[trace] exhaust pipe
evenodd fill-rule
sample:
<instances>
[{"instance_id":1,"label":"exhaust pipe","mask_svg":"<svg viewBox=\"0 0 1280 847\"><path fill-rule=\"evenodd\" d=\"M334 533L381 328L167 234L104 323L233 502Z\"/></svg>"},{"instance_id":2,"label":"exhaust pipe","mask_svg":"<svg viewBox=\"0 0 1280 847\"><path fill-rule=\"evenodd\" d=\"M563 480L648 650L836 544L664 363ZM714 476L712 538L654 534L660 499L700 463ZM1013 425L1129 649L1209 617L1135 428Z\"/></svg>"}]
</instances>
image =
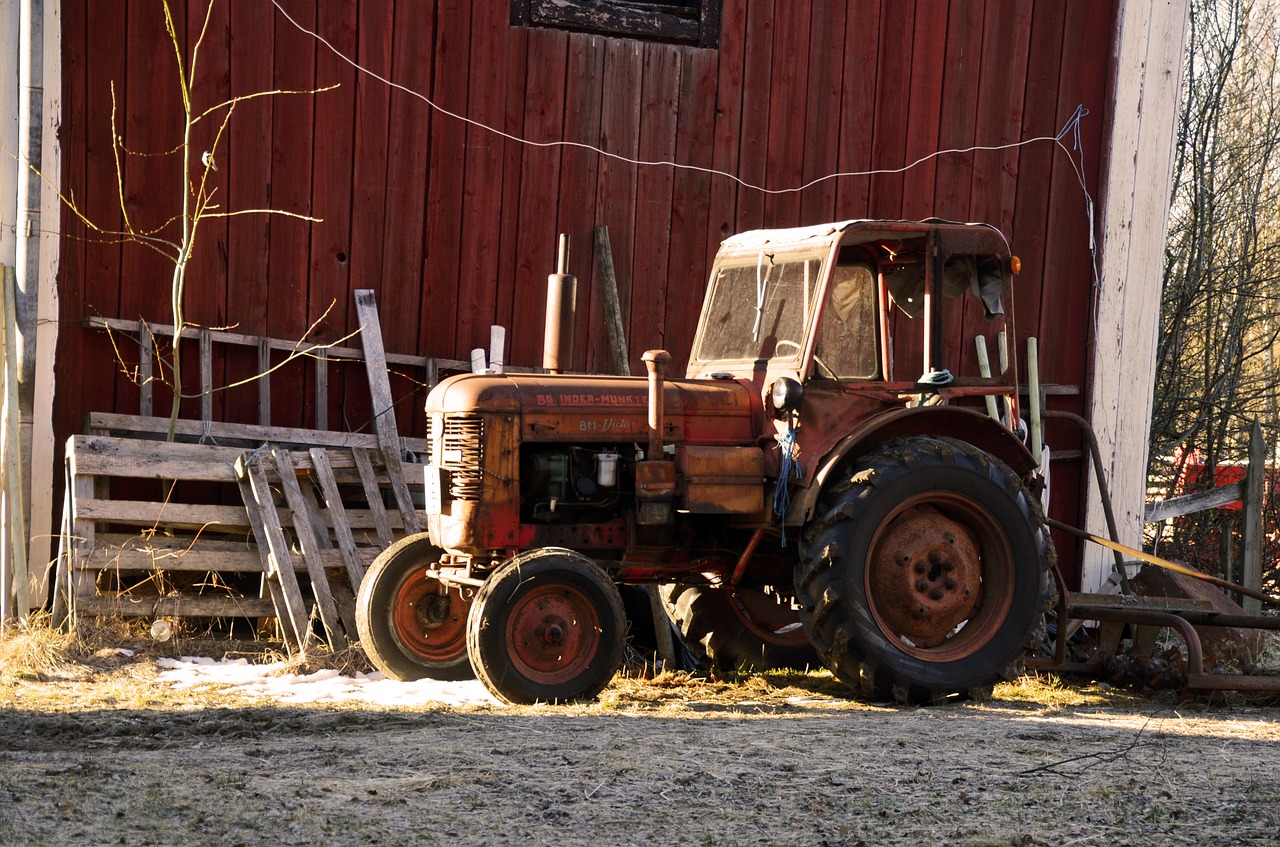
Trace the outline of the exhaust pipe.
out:
<instances>
[{"instance_id":1,"label":"exhaust pipe","mask_svg":"<svg viewBox=\"0 0 1280 847\"><path fill-rule=\"evenodd\" d=\"M543 368L551 373L558 374L571 369L571 361L574 342L574 330L576 311L576 277L568 273L569 236L562 233L559 238L559 248L556 272L548 276L548 283L544 338Z\"/></svg>"}]
</instances>

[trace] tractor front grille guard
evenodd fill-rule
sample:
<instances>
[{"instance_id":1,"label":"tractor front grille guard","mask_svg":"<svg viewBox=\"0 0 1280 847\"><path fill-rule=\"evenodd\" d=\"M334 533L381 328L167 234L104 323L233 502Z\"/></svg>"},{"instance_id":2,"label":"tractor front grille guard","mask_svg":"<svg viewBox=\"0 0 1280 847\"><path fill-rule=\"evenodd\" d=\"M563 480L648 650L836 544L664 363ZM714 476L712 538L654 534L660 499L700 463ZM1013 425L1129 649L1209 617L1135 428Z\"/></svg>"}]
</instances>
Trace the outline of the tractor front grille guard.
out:
<instances>
[{"instance_id":1,"label":"tractor front grille guard","mask_svg":"<svg viewBox=\"0 0 1280 847\"><path fill-rule=\"evenodd\" d=\"M484 421L481 415L470 413L436 414L432 416L442 418L442 422L432 426L433 430L441 433L439 439L433 438L429 441L427 461L442 468L447 473L447 489L451 499L463 501L480 501L483 492L484 466Z\"/></svg>"}]
</instances>

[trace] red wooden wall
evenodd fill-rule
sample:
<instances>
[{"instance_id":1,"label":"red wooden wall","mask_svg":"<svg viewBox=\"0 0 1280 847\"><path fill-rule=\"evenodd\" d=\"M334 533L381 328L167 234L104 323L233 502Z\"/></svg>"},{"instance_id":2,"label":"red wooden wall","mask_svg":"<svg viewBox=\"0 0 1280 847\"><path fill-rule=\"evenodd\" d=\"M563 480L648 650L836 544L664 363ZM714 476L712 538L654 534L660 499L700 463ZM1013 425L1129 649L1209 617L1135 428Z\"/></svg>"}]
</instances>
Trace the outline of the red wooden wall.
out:
<instances>
[{"instance_id":1,"label":"red wooden wall","mask_svg":"<svg viewBox=\"0 0 1280 847\"><path fill-rule=\"evenodd\" d=\"M539 364L546 275L554 269L557 232L569 232L579 297L575 368L605 369L608 354L591 253L592 227L609 225L634 371L645 348L666 347L680 363L691 342L711 256L722 236L745 229L861 217L979 219L1000 225L1024 263L1016 294L1019 336L1040 338L1045 382L1086 386L1091 279L1084 199L1066 153L1047 141L1007 151L947 154L907 171L824 181L802 192L768 195L704 171L635 164L575 146L530 147L436 111L420 98L356 70L265 1L216 4L191 88L195 109L259 90L339 86L319 95L278 95L237 105L212 179L223 210L275 207L324 218L321 224L261 215L204 221L188 281L188 317L195 323L293 339L319 319L314 337L327 342L355 329L352 290L376 289L387 350L457 358L487 341L490 323L510 327L508 362ZM833 172L897 168L939 149L1002 144L1055 133L1080 103L1093 111L1082 126L1084 177L1096 197L1108 98L1114 3L1007 0L724 0L720 46L715 50L510 26L506 0L278 0L290 15L369 71L469 118L520 138L594 145L626 159L714 168L772 188L791 187ZM163 153L181 142L181 100L160 4L152 0L64 3L63 188L105 230L122 228L110 134L114 84L118 131L134 153ZM57 410L60 436L76 431L88 410L136 411L137 397L103 334L76 326L88 314L169 323L170 266L151 250L95 234L64 214ZM122 194L136 227L161 228L180 202L176 156L126 156ZM309 425L313 414L306 377L280 375L274 382L273 424ZM367 400L336 391L328 417L337 427L368 428ZM205 0L171 0L184 49L189 55L204 19ZM257 392L249 388L219 395L215 415L252 422ZM1055 511L1072 520L1080 493L1072 466L1054 478ZM401 428L419 427L422 392L402 379ZM249 354L217 363L219 382L245 376L254 368ZM195 154L212 146L216 119L198 125ZM951 341L968 357L971 342L957 330ZM1062 432L1056 442L1076 447L1075 433ZM1054 402L1080 412L1080 397Z\"/></svg>"}]
</instances>

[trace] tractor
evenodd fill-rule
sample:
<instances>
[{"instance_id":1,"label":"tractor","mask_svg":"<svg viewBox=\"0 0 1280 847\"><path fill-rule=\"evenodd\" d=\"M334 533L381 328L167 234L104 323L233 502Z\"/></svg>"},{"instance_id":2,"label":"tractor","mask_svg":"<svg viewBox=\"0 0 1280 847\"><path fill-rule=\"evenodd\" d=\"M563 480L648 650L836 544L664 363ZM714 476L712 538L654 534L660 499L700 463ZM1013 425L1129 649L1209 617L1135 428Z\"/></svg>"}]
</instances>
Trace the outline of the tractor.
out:
<instances>
[{"instance_id":1,"label":"tractor","mask_svg":"<svg viewBox=\"0 0 1280 847\"><path fill-rule=\"evenodd\" d=\"M690 652L712 665L755 668L821 663L862 697L917 703L973 694L1017 673L1043 635L1055 557L1040 500L1045 480L1022 436L1015 363L994 374L944 344L944 328L978 322L1012 338L1014 316L1001 300L1019 266L1003 235L994 226L930 221L859 221L741 233L725 240L716 254L684 379L668 374L669 352L645 352L646 377L537 373L461 374L442 381L426 398L430 448L424 465L426 532L404 538L378 556L360 586L356 613L361 642L375 667L395 679L478 677L497 698L510 703L560 703L594 699L621 666L628 623L619 586L644 586L656 592ZM962 358L979 373L959 374Z\"/></svg>"}]
</instances>

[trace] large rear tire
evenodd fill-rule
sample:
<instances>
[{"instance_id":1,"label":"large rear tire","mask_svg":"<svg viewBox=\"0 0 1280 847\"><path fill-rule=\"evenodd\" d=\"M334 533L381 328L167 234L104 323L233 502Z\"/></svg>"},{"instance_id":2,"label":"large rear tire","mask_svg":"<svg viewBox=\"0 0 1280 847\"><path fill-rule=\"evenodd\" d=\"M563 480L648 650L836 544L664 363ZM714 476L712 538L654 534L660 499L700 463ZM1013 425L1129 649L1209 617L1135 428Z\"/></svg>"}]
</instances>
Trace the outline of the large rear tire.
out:
<instances>
[{"instance_id":1,"label":"large rear tire","mask_svg":"<svg viewBox=\"0 0 1280 847\"><path fill-rule=\"evenodd\" d=\"M801 669L818 665L818 659L788 599L753 588L730 589L699 585L664 584L660 590L664 610L675 625L688 649L699 662L721 670L763 671L784 668Z\"/></svg>"},{"instance_id":2,"label":"large rear tire","mask_svg":"<svg viewBox=\"0 0 1280 847\"><path fill-rule=\"evenodd\" d=\"M626 618L620 594L610 576L588 558L567 549L546 548L519 555L492 573L477 594L467 623L466 646L477 676L497 698L512 704L577 702L591 700L610 682L621 663L625 640Z\"/></svg>"},{"instance_id":3,"label":"large rear tire","mask_svg":"<svg viewBox=\"0 0 1280 847\"><path fill-rule=\"evenodd\" d=\"M465 632L470 602L458 587L444 587L426 571L439 560L442 551L433 545L426 533L401 539L379 555L364 576L356 600L356 621L361 645L373 665L388 677L403 681L423 679L458 680L471 678L473 674L467 654Z\"/></svg>"},{"instance_id":4,"label":"large rear tire","mask_svg":"<svg viewBox=\"0 0 1280 847\"><path fill-rule=\"evenodd\" d=\"M966 443L944 438L914 438L883 446L859 459L843 483L835 484L821 496L818 512L803 541L795 579L804 627L820 656L836 676L869 698L893 697L903 703L933 702L950 695L975 693L1021 672L1024 657L1043 637L1044 614L1050 595L1049 569L1056 559L1039 504L1008 465Z\"/></svg>"}]
</instances>

